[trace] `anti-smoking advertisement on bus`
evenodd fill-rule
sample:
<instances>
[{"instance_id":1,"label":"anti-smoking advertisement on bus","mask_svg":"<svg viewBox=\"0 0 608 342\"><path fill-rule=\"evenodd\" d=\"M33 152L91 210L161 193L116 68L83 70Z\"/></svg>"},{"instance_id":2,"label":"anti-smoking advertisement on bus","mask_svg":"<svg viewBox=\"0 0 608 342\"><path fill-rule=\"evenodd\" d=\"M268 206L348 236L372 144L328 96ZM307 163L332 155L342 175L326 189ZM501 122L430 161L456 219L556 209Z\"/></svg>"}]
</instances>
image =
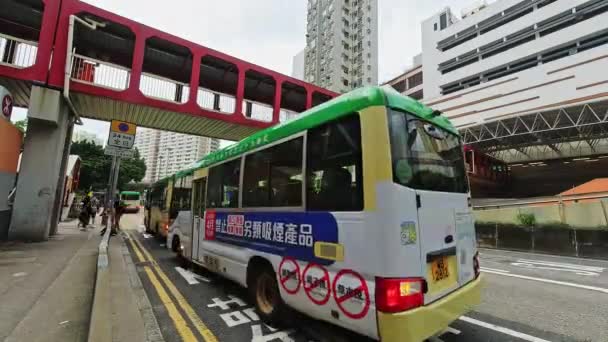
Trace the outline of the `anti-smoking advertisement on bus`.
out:
<instances>
[{"instance_id":1,"label":"anti-smoking advertisement on bus","mask_svg":"<svg viewBox=\"0 0 608 342\"><path fill-rule=\"evenodd\" d=\"M292 257L299 260L310 261L325 265L334 263L330 260L316 258L314 254L314 242L338 243L338 232L337 223L333 215L324 212L316 213L311 212L305 213L241 213L237 214L212 211L206 211L205 216L205 240L214 240L246 247L268 253Z\"/></svg>"}]
</instances>

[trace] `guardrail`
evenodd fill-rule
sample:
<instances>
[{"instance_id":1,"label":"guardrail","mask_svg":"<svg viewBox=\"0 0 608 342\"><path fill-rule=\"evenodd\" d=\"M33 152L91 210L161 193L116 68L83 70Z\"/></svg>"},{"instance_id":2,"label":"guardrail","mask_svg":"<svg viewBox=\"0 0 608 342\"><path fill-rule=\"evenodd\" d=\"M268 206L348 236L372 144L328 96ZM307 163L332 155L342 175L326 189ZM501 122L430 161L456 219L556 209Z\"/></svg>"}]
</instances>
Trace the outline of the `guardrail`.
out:
<instances>
[{"instance_id":1,"label":"guardrail","mask_svg":"<svg viewBox=\"0 0 608 342\"><path fill-rule=\"evenodd\" d=\"M128 88L131 70L122 66L74 53L72 62L71 79L72 81L99 86L116 90L124 90Z\"/></svg>"},{"instance_id":2,"label":"guardrail","mask_svg":"<svg viewBox=\"0 0 608 342\"><path fill-rule=\"evenodd\" d=\"M546 197L524 200L509 200L499 201L495 203L491 203L479 205L473 205L473 209L477 210L498 209L503 208L527 206L552 204L585 200L591 200L608 198L608 192L602 192L598 193L592 193L576 195L570 195Z\"/></svg>"},{"instance_id":3,"label":"guardrail","mask_svg":"<svg viewBox=\"0 0 608 342\"><path fill-rule=\"evenodd\" d=\"M225 93L217 92L204 88L199 88L197 95L197 103L201 108L215 111L223 113L230 114L234 113L236 101L234 96Z\"/></svg>"},{"instance_id":4,"label":"guardrail","mask_svg":"<svg viewBox=\"0 0 608 342\"><path fill-rule=\"evenodd\" d=\"M296 117L300 114L297 112L285 109L281 109L279 113L279 122L284 122Z\"/></svg>"},{"instance_id":5,"label":"guardrail","mask_svg":"<svg viewBox=\"0 0 608 342\"><path fill-rule=\"evenodd\" d=\"M96 277L93 301L89 326L88 342L101 342L112 341L112 333L111 290L108 249L109 239L111 230L107 228L99 245L99 251L97 263Z\"/></svg>"},{"instance_id":6,"label":"guardrail","mask_svg":"<svg viewBox=\"0 0 608 342\"><path fill-rule=\"evenodd\" d=\"M188 101L190 88L188 84L184 83L160 76L147 73L142 73L140 81L140 90L145 96L165 101L184 104Z\"/></svg>"},{"instance_id":7,"label":"guardrail","mask_svg":"<svg viewBox=\"0 0 608 342\"><path fill-rule=\"evenodd\" d=\"M249 105L250 107L249 118L255 120L261 121L268 122L272 121L273 111L273 106L266 104L250 100L243 100L243 113L247 113Z\"/></svg>"},{"instance_id":8,"label":"guardrail","mask_svg":"<svg viewBox=\"0 0 608 342\"><path fill-rule=\"evenodd\" d=\"M29 41L3 34L0 34L0 64L18 68L24 68L29 67L35 64L38 49L37 42Z\"/></svg>"}]
</instances>

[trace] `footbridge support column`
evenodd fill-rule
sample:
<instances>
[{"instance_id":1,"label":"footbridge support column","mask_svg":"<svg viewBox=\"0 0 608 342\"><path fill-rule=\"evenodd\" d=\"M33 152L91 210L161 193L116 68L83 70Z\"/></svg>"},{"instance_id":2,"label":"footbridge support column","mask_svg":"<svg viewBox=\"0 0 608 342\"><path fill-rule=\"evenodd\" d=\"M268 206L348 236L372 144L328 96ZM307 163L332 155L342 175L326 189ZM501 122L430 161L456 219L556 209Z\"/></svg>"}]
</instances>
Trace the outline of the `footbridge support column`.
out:
<instances>
[{"instance_id":1,"label":"footbridge support column","mask_svg":"<svg viewBox=\"0 0 608 342\"><path fill-rule=\"evenodd\" d=\"M11 222L9 230L8 240L43 241L56 232L58 221L57 211L61 203L67 156L70 143L73 124L70 111L60 91L37 86L33 86L30 98L30 105L28 109L28 123L23 152L21 160Z\"/></svg>"}]
</instances>

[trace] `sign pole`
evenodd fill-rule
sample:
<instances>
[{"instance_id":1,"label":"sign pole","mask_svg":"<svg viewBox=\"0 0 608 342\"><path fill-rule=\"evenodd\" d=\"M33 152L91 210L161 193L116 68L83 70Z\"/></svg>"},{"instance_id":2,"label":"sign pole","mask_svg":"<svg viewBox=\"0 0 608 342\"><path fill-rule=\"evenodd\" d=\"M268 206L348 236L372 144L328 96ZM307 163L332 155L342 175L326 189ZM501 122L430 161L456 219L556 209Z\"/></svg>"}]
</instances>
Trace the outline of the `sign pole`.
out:
<instances>
[{"instance_id":1,"label":"sign pole","mask_svg":"<svg viewBox=\"0 0 608 342\"><path fill-rule=\"evenodd\" d=\"M109 175L108 180L108 184L106 190L105 206L104 210L105 216L106 214L105 229L108 229L108 225L111 218L112 204L113 199L112 194L112 189L114 182L114 177L117 160L117 156L113 156L112 160L112 164Z\"/></svg>"}]
</instances>

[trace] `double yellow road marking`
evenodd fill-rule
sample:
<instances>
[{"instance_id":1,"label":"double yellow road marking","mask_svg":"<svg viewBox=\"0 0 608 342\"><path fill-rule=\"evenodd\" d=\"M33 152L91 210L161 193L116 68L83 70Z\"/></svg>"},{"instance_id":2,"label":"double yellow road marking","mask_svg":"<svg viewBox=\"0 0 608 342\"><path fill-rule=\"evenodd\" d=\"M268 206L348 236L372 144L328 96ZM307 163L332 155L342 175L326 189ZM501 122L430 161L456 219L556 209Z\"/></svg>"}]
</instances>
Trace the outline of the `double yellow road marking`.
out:
<instances>
[{"instance_id":1,"label":"double yellow road marking","mask_svg":"<svg viewBox=\"0 0 608 342\"><path fill-rule=\"evenodd\" d=\"M194 334L161 283L155 275L158 275L166 287L176 300L178 304L186 314L188 318L196 329L206 342L218 342L217 338L205 324L201 320L194 310L183 296L158 265L154 259L139 240L127 233L131 245L139 261L142 262L149 261L152 266L144 266L144 269L167 311L183 341L188 342L197 340ZM152 269L157 272L155 274Z\"/></svg>"}]
</instances>

